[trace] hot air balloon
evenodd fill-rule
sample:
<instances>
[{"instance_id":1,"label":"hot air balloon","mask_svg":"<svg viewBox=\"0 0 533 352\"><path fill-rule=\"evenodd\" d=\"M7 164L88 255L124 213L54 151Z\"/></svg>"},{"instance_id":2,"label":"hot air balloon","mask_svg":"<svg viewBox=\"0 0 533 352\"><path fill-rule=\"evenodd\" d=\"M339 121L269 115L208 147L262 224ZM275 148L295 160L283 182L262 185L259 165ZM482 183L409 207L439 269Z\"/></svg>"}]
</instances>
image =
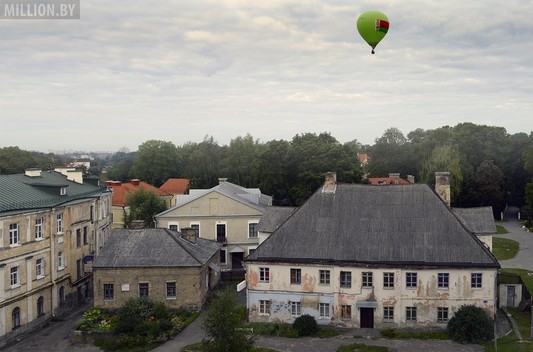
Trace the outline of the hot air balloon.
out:
<instances>
[{"instance_id":1,"label":"hot air balloon","mask_svg":"<svg viewBox=\"0 0 533 352\"><path fill-rule=\"evenodd\" d=\"M376 54L374 50L377 45L384 37L388 31L389 27L389 21L386 15L381 12L377 11L367 11L360 15L357 21L357 27L358 31L361 36L372 48L372 54Z\"/></svg>"}]
</instances>

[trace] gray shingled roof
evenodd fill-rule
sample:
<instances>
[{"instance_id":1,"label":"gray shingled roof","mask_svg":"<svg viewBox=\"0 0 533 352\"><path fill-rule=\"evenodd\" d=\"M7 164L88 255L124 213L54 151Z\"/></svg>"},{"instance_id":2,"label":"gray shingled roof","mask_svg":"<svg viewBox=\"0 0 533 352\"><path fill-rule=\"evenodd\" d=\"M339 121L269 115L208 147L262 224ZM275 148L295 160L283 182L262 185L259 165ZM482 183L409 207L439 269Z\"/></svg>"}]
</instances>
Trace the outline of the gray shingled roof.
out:
<instances>
[{"instance_id":1,"label":"gray shingled roof","mask_svg":"<svg viewBox=\"0 0 533 352\"><path fill-rule=\"evenodd\" d=\"M494 234L497 232L492 207L480 207L476 208L452 208L453 212L457 215L459 219L471 233L478 234Z\"/></svg>"},{"instance_id":2,"label":"gray shingled roof","mask_svg":"<svg viewBox=\"0 0 533 352\"><path fill-rule=\"evenodd\" d=\"M217 192L244 204L259 211L264 212L267 206L271 204L272 197L262 194L258 188L247 188L228 182L223 182L218 185L210 189L203 190L199 189L191 189L189 195L181 195L176 198L177 202L175 206L163 212L156 215L156 217L163 216L173 210L191 202L211 192Z\"/></svg>"},{"instance_id":3,"label":"gray shingled roof","mask_svg":"<svg viewBox=\"0 0 533 352\"><path fill-rule=\"evenodd\" d=\"M288 219L297 208L295 207L269 206L264 213L261 218L257 226L257 230L263 232L271 233L275 231L280 225Z\"/></svg>"},{"instance_id":4,"label":"gray shingled roof","mask_svg":"<svg viewBox=\"0 0 533 352\"><path fill-rule=\"evenodd\" d=\"M499 267L498 262L476 237L470 234L432 190L426 185L404 185L382 186L338 184L334 194L323 193L321 189L316 192L286 221L245 260L248 261L317 262L332 262L340 264L391 264L473 266Z\"/></svg>"},{"instance_id":5,"label":"gray shingled roof","mask_svg":"<svg viewBox=\"0 0 533 352\"><path fill-rule=\"evenodd\" d=\"M32 177L22 174L0 175L0 213L15 213L28 210L48 208L87 198L97 197L108 190L89 183L80 184L69 180L65 176L58 172L54 171L43 171L40 176ZM67 188L67 194L63 196L59 195L59 190L62 186Z\"/></svg>"},{"instance_id":6,"label":"gray shingled roof","mask_svg":"<svg viewBox=\"0 0 533 352\"><path fill-rule=\"evenodd\" d=\"M100 268L143 267L192 267L205 265L217 252L220 246L217 242L199 238L196 245L179 236L178 232L160 228L152 228L150 229L131 230L125 229L114 229L101 252L95 259L93 267Z\"/></svg>"}]
</instances>

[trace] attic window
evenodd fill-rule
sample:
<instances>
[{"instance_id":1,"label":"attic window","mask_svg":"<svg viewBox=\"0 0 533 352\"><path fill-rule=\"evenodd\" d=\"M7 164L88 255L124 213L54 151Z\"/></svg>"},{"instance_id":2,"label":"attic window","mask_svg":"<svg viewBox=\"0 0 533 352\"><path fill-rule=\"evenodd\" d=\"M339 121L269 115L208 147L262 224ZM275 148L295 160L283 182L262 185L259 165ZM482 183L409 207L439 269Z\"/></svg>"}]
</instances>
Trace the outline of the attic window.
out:
<instances>
[{"instance_id":1,"label":"attic window","mask_svg":"<svg viewBox=\"0 0 533 352\"><path fill-rule=\"evenodd\" d=\"M61 187L60 190L60 195L62 196L67 194L67 190L66 187Z\"/></svg>"}]
</instances>

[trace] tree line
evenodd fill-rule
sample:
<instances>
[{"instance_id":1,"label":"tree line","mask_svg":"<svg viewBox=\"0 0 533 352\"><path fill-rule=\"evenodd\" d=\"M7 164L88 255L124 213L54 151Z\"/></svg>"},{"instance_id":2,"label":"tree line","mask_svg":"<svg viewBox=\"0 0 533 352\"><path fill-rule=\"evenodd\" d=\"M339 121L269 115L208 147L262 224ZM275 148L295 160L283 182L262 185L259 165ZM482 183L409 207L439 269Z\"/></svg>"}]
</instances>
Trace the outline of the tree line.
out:
<instances>
[{"instance_id":1,"label":"tree line","mask_svg":"<svg viewBox=\"0 0 533 352\"><path fill-rule=\"evenodd\" d=\"M449 171L452 176L452 205L460 207L479 206L491 206L499 213L507 203L520 206L526 203L533 207L533 132L509 135L503 127L462 123L453 127L445 126L431 130L416 129L405 135L396 127L389 128L371 145L364 145L355 140L341 144L329 132L296 134L290 141L282 140L260 141L249 134L232 139L228 145L219 145L213 137L207 136L199 143L189 142L179 146L170 141L149 140L140 145L137 152L131 153L120 152L101 162L95 173L101 168L107 171L107 179L126 181L135 177L159 187L169 178L188 178L192 188L210 188L218 184L218 177L227 177L230 182L246 187L259 187L263 193L273 196L274 205L300 205L323 183L325 171L336 171L338 181L348 183L365 183L365 175L372 177L383 177L393 172L398 173L404 178L408 175L413 175L418 183L426 183L433 186L435 171ZM367 153L371 159L363 169L357 158L357 153ZM4 173L4 148L0 152L0 172Z\"/></svg>"}]
</instances>

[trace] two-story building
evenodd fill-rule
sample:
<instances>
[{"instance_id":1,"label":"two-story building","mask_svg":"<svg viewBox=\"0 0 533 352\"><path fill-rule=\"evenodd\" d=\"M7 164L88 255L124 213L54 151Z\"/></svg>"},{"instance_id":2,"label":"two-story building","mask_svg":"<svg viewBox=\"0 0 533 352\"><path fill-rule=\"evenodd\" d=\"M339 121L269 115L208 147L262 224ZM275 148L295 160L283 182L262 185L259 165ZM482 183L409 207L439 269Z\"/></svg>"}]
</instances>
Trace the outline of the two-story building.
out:
<instances>
[{"instance_id":1,"label":"two-story building","mask_svg":"<svg viewBox=\"0 0 533 352\"><path fill-rule=\"evenodd\" d=\"M496 307L496 276L499 264L488 248L460 222L444 201L426 185L418 184L383 186L348 184L337 184L334 173L329 173L323 187L317 191L267 238L245 261L247 276L247 300L250 321L291 322L301 314L313 315L320 324L367 328L426 327L446 327L447 322L461 306L471 304L481 307L494 315ZM449 195L449 174L438 174L439 194Z\"/></svg>"},{"instance_id":2,"label":"two-story building","mask_svg":"<svg viewBox=\"0 0 533 352\"><path fill-rule=\"evenodd\" d=\"M89 184L84 184L81 175L76 176L74 171L70 169L69 178L60 172L31 169L22 174L0 175L0 345L78 304L84 303L92 291L91 270L92 258L103 246L109 234L111 226L110 208L111 202L111 193L104 188Z\"/></svg>"},{"instance_id":3,"label":"two-story building","mask_svg":"<svg viewBox=\"0 0 533 352\"><path fill-rule=\"evenodd\" d=\"M225 178L221 178L218 185L210 189L191 189L188 195L178 195L177 202L175 206L155 216L156 226L177 231L184 227L190 227L195 229L201 238L215 240L223 244L220 253L220 262L223 270L237 269L242 270L242 259L258 246L259 240L257 226L268 205L271 205L272 198L261 193L259 189L252 189L239 186L229 182Z\"/></svg>"}]
</instances>

